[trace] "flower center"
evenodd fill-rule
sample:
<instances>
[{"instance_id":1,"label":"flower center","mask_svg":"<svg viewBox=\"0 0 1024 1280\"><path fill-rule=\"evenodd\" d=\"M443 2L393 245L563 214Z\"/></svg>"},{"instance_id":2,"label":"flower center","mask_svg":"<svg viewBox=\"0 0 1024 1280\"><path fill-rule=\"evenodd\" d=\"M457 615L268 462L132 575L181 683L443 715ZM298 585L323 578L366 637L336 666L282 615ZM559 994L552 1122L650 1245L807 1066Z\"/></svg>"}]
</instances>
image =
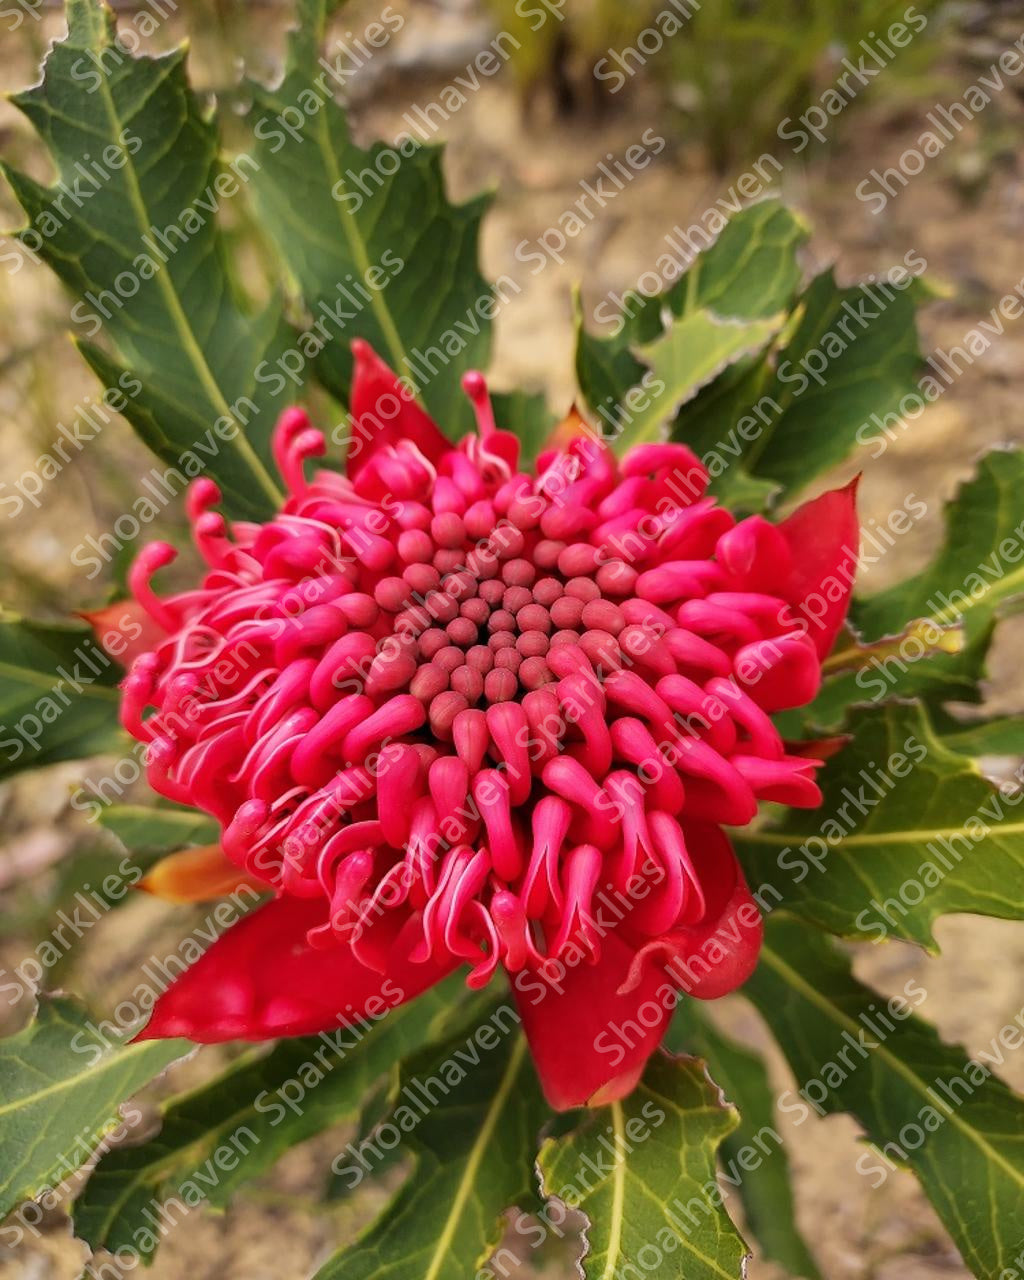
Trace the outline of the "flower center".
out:
<instances>
[{"instance_id":1,"label":"flower center","mask_svg":"<svg viewBox=\"0 0 1024 1280\"><path fill-rule=\"evenodd\" d=\"M471 509L464 517L451 512L433 516L428 529L405 530L397 541L402 573L382 579L374 588L374 601L383 613L392 615L393 644L384 644L367 677L367 693L407 690L424 705L433 733L450 741L454 718L469 707L513 701L559 679L549 661L551 651L565 645L579 646L591 661L607 669L621 662L617 640L628 622L616 601L631 591L637 575L620 561L602 565L593 576L566 576L579 550L555 539L542 539L533 546L531 560L521 556L531 533L510 517L478 539L470 535L481 528Z\"/></svg>"}]
</instances>

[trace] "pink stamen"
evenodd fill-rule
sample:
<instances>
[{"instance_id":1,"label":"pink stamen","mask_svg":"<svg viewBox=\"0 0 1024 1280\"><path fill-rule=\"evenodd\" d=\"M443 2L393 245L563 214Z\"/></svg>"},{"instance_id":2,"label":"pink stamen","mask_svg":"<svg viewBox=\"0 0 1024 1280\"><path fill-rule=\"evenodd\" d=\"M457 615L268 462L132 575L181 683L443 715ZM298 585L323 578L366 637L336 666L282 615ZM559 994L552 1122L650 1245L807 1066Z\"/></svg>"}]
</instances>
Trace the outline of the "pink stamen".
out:
<instances>
[{"instance_id":1,"label":"pink stamen","mask_svg":"<svg viewBox=\"0 0 1024 1280\"><path fill-rule=\"evenodd\" d=\"M485 378L479 371L469 371L462 377L462 388L472 403L476 417L479 435L484 440L496 430L493 407Z\"/></svg>"},{"instance_id":2,"label":"pink stamen","mask_svg":"<svg viewBox=\"0 0 1024 1280\"><path fill-rule=\"evenodd\" d=\"M154 542L143 548L136 557L128 573L127 580L129 591L155 621L168 632L175 632L179 624L174 610L159 599L151 589L151 579L157 571L176 560L177 552L171 545L163 542Z\"/></svg>"}]
</instances>

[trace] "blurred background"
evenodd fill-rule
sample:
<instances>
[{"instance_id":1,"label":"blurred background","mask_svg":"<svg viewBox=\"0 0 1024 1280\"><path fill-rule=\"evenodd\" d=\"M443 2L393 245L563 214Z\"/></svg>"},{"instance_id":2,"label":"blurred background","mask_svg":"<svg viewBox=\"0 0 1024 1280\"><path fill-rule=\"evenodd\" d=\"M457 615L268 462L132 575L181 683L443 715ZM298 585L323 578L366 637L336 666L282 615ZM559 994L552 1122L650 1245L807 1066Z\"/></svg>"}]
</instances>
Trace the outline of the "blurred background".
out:
<instances>
[{"instance_id":1,"label":"blurred background","mask_svg":"<svg viewBox=\"0 0 1024 1280\"><path fill-rule=\"evenodd\" d=\"M392 41L349 84L350 115L359 141L396 137L413 105L431 102L499 31L511 32L521 48L440 126L451 193L459 200L490 188L497 196L482 233L485 276L508 275L522 287L497 320L492 372L496 386L543 390L554 412L564 411L573 395L573 286L581 282L583 311L594 328L612 312L605 304L653 268L673 225L688 226L717 201L743 198L736 182L765 155L778 157L772 187L804 212L814 230L807 267L834 262L843 281L883 271L916 252L941 295L921 314L923 352L952 347L1024 278L1024 74L1012 78L910 180L883 203L860 196L916 145L940 106L957 100L1024 31L1024 4L867 0L568 0L562 18L532 30L542 0L393 0L404 21ZM968 1275L909 1175L897 1173L876 1193L856 1171L857 1129L845 1116L785 1128L798 1186L800 1222L828 1280L957 1280ZM1024 442L1024 321L1016 321L876 463L864 458L836 478L865 467L863 517L881 519L912 490L930 512L862 584L872 592L924 564L941 529L941 508L982 450L1005 440ZM371 1204L330 1195L328 1166L348 1136L335 1133L292 1153L220 1217L195 1215L163 1244L151 1273L155 1279L296 1280L369 1218ZM86 534L99 535L131 501L152 462L122 419L114 418L48 488L41 508L0 520L5 605L48 619L100 602L110 582L87 582L69 555ZM0 477L10 482L28 469L98 388L68 336L68 303L45 266L0 270ZM55 910L112 855L107 842L68 809L69 789L84 776L77 765L56 767L0 788L0 969L12 969L48 931ZM861 952L857 973L887 994L920 977L931 992L927 1011L945 1036L977 1050L1018 1007L1024 928L1005 922L956 916L937 923L942 954L932 958L899 943ZM192 83L227 104L244 102L241 72L270 81L280 72L288 6L251 0L160 0L160 29L129 46L161 51L189 37ZM183 913L135 895L85 937L51 978L104 1010L129 988L140 959L182 934ZM648 129L666 140L659 154L536 274L527 255L609 157L620 155ZM0 89L32 84L49 41L64 29L58 9L11 0L0 8ZM37 1240L0 1260L0 1280L62 1280L80 1272L85 1255L56 1211ZM1021 711L1024 701L1017 650L1024 635L1019 619L1003 626L993 658L988 710ZM41 181L50 176L32 131L8 102L1 102L0 151ZM741 1000L723 1002L722 1015L739 1036L761 1040L761 1028ZM260 252L236 200L230 233L257 277ZM382 6L359 2L342 9L336 35L361 31ZM920 30L907 47L880 52L879 40L909 12ZM564 1256L525 1261L522 1275L568 1276ZM643 36L669 10L686 19L672 37ZM23 219L0 182L0 227L16 228ZM14 1030L28 1013L22 1002L0 1011L0 1032ZM140 8L118 3L121 24L137 34ZM847 63L868 65L885 61L880 75L851 76ZM754 1280L780 1280L780 1271L757 1260ZM1005 1076L1022 1087L1022 1063L1010 1062ZM190 1062L175 1084L204 1069Z\"/></svg>"}]
</instances>

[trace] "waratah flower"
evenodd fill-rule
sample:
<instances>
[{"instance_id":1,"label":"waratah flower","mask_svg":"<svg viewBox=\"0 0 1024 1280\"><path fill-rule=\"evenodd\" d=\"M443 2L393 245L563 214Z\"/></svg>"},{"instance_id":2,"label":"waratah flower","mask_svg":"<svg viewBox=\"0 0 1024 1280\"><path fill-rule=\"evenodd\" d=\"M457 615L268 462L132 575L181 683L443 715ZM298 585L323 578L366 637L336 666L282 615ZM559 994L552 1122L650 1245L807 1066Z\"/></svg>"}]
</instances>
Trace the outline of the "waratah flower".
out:
<instances>
[{"instance_id":1,"label":"waratah flower","mask_svg":"<svg viewBox=\"0 0 1024 1280\"><path fill-rule=\"evenodd\" d=\"M143 628L123 690L123 725L145 744L149 782L161 795L212 814L223 830L217 849L191 852L154 880L180 899L248 880L274 895L231 928L158 1000L143 1037L186 1036L201 1042L299 1035L373 1019L464 965L473 988L505 968L548 1100L559 1109L627 1094L662 1037L679 993L713 999L745 981L758 957L762 922L723 827L750 824L762 800L809 807L820 803L813 752L783 743L770 714L809 701L848 604L857 536L853 486L825 494L776 525L757 515L740 521L705 495L709 475L687 447L663 442L632 447L620 460L572 414L530 472L520 468L517 437L497 428L482 377L465 377L479 429L453 447L365 343L356 342L347 473L304 470L326 443L298 408L281 415L272 446L288 499L268 523L228 522L213 509L221 497L210 478L194 481L187 504L196 544L209 569L197 588L160 598L150 580L175 554L165 542L146 547L129 576Z\"/></svg>"}]
</instances>

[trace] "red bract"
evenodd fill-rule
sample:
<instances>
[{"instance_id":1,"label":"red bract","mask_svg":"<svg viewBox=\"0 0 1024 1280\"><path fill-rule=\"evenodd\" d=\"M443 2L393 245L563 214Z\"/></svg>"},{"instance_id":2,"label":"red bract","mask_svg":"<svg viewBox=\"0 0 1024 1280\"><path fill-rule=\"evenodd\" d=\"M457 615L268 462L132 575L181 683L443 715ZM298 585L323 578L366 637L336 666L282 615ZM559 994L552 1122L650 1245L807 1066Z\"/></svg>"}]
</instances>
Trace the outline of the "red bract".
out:
<instances>
[{"instance_id":1,"label":"red bract","mask_svg":"<svg viewBox=\"0 0 1024 1280\"><path fill-rule=\"evenodd\" d=\"M188 503L197 546L210 568L197 589L161 599L149 580L175 554L166 543L148 546L132 569L132 592L153 624L123 686L123 723L147 748L149 781L166 798L205 810L221 823L223 855L276 895L228 932L162 996L143 1035L213 1041L310 1033L373 1018L464 965L474 988L505 967L549 1101L557 1108L611 1100L630 1091L663 1033L680 990L705 999L726 993L750 975L760 947L761 920L722 826L749 824L762 800L812 807L820 802L814 755L787 751L768 714L811 700L848 601L858 540L853 486L823 495L777 526L757 516L740 522L705 495L707 471L684 445L646 444L619 459L574 416L530 474L519 469L517 438L496 428L482 377L466 376L479 430L453 448L367 346L357 343L348 476L323 470L307 481L303 463L325 447L301 410L287 410L275 430L274 453L289 496L274 520L229 525L213 509L221 495L208 478L195 482Z\"/></svg>"}]
</instances>

